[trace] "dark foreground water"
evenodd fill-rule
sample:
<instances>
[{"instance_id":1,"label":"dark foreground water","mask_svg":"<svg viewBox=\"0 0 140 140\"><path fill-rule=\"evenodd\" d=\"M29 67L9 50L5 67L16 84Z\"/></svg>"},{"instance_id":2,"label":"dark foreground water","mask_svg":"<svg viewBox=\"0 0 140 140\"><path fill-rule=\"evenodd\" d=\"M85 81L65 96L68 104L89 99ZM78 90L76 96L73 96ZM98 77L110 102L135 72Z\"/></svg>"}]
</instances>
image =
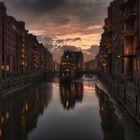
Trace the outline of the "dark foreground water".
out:
<instances>
[{"instance_id":1,"label":"dark foreground water","mask_svg":"<svg viewBox=\"0 0 140 140\"><path fill-rule=\"evenodd\" d=\"M75 81L69 84L59 84L59 83L57 78L53 78L51 82L43 82L39 84L29 87L21 91L19 91L10 95L2 96L0 99L0 140L124 140L124 132L121 126L118 122L117 118L114 114L114 110L111 103L108 98L108 96L95 85L96 81L94 78L83 78L77 81Z\"/></svg>"}]
</instances>

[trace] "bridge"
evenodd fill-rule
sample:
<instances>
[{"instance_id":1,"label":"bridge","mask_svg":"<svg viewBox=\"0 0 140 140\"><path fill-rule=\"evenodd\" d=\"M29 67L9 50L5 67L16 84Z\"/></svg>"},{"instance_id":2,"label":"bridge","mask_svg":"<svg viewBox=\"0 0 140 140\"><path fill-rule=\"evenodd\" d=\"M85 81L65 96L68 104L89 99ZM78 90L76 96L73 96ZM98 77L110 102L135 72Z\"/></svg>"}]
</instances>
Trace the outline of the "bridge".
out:
<instances>
[{"instance_id":1,"label":"bridge","mask_svg":"<svg viewBox=\"0 0 140 140\"><path fill-rule=\"evenodd\" d=\"M76 72L81 74L84 75L93 75L98 73L98 71L84 71L80 72Z\"/></svg>"}]
</instances>

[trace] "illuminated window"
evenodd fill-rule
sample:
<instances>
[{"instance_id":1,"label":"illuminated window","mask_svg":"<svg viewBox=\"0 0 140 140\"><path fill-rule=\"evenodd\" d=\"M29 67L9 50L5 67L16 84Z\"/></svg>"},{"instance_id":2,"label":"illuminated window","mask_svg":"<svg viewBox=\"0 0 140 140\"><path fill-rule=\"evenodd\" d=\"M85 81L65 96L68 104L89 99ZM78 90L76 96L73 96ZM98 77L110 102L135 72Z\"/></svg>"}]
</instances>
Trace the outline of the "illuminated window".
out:
<instances>
[{"instance_id":1,"label":"illuminated window","mask_svg":"<svg viewBox=\"0 0 140 140\"><path fill-rule=\"evenodd\" d=\"M16 30L16 26L12 24L12 29L15 30Z\"/></svg>"},{"instance_id":2,"label":"illuminated window","mask_svg":"<svg viewBox=\"0 0 140 140\"><path fill-rule=\"evenodd\" d=\"M25 58L25 56L26 55L22 54L22 58Z\"/></svg>"},{"instance_id":3,"label":"illuminated window","mask_svg":"<svg viewBox=\"0 0 140 140\"><path fill-rule=\"evenodd\" d=\"M28 111L28 104L25 105L25 110Z\"/></svg>"},{"instance_id":4,"label":"illuminated window","mask_svg":"<svg viewBox=\"0 0 140 140\"><path fill-rule=\"evenodd\" d=\"M6 71L10 71L10 69L9 65L6 65Z\"/></svg>"},{"instance_id":5,"label":"illuminated window","mask_svg":"<svg viewBox=\"0 0 140 140\"><path fill-rule=\"evenodd\" d=\"M8 111L6 114L6 119L9 119L10 117L10 115Z\"/></svg>"},{"instance_id":6,"label":"illuminated window","mask_svg":"<svg viewBox=\"0 0 140 140\"><path fill-rule=\"evenodd\" d=\"M24 67L25 63L24 60L22 60L22 64Z\"/></svg>"},{"instance_id":7,"label":"illuminated window","mask_svg":"<svg viewBox=\"0 0 140 140\"><path fill-rule=\"evenodd\" d=\"M23 47L22 49L22 53L25 53L25 49Z\"/></svg>"},{"instance_id":8,"label":"illuminated window","mask_svg":"<svg viewBox=\"0 0 140 140\"><path fill-rule=\"evenodd\" d=\"M2 115L1 120L2 124L4 121L4 117Z\"/></svg>"},{"instance_id":9,"label":"illuminated window","mask_svg":"<svg viewBox=\"0 0 140 140\"><path fill-rule=\"evenodd\" d=\"M3 64L2 66L1 64L1 69L4 70L5 69Z\"/></svg>"}]
</instances>

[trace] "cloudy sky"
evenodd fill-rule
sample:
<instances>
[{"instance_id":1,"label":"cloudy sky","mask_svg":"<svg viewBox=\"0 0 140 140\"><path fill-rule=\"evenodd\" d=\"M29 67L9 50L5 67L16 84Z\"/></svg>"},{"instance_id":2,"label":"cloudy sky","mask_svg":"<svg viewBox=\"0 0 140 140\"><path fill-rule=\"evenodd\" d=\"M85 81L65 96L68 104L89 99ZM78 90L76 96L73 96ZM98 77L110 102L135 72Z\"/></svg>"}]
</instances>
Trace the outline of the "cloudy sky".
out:
<instances>
[{"instance_id":1,"label":"cloudy sky","mask_svg":"<svg viewBox=\"0 0 140 140\"><path fill-rule=\"evenodd\" d=\"M26 22L26 28L32 33L38 36L38 39L51 49L55 55L55 56L59 54L59 52L66 48L66 46L75 46L84 51L86 61L87 60L92 59L92 54L88 54L90 53L94 53L93 58L97 52L97 45L99 45L100 37L101 32L102 34L102 28L107 11L107 6L110 4L108 3L112 0L3 0L3 2L5 2L7 9L9 15L11 15L15 16L18 20L22 20ZM70 47L73 48L75 47ZM57 58L56 56L55 59Z\"/></svg>"}]
</instances>

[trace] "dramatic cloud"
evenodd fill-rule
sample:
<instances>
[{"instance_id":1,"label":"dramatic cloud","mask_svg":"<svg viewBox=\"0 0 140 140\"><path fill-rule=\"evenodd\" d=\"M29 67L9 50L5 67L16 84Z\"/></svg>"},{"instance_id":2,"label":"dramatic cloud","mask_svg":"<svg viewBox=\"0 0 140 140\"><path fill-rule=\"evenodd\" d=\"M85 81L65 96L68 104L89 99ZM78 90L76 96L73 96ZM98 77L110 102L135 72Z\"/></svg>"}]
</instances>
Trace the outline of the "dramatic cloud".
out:
<instances>
[{"instance_id":1,"label":"dramatic cloud","mask_svg":"<svg viewBox=\"0 0 140 140\"><path fill-rule=\"evenodd\" d=\"M73 51L81 51L81 48L78 48L74 46L69 46L63 45L65 46L57 46L57 49L56 47L54 51L53 49L54 59L57 60L59 63L60 61L61 57L63 54L63 52L68 50Z\"/></svg>"},{"instance_id":2,"label":"dramatic cloud","mask_svg":"<svg viewBox=\"0 0 140 140\"><path fill-rule=\"evenodd\" d=\"M5 4L6 4L8 9L8 13L15 16L20 20L24 20L27 24L27 28L33 33L39 36L39 40L45 44L47 46L49 46L49 48L53 48L53 50L59 46L68 45L80 47L83 49L88 49L93 44L99 45L100 35L102 31L102 28L108 5L111 0L4 0Z\"/></svg>"},{"instance_id":3,"label":"dramatic cloud","mask_svg":"<svg viewBox=\"0 0 140 140\"><path fill-rule=\"evenodd\" d=\"M95 58L96 55L99 49L100 48L96 45L91 46L89 49L85 49L81 50L81 48L78 48L74 46L57 46L53 52L54 56L54 59L58 61L59 63L60 61L60 59L64 51L68 50L77 51L83 51L84 56L84 60L85 62Z\"/></svg>"},{"instance_id":4,"label":"dramatic cloud","mask_svg":"<svg viewBox=\"0 0 140 140\"><path fill-rule=\"evenodd\" d=\"M38 40L44 44L44 46L51 50L54 46L53 44L54 42L54 38L56 37L53 37L45 35L38 35Z\"/></svg>"},{"instance_id":5,"label":"dramatic cloud","mask_svg":"<svg viewBox=\"0 0 140 140\"><path fill-rule=\"evenodd\" d=\"M71 39L65 39L66 42L72 42L81 41L81 38L75 38Z\"/></svg>"},{"instance_id":6,"label":"dramatic cloud","mask_svg":"<svg viewBox=\"0 0 140 140\"><path fill-rule=\"evenodd\" d=\"M60 39L56 40L56 43L60 44L64 44L66 41L66 43L69 42L74 42L81 41L81 38L70 38L66 39Z\"/></svg>"}]
</instances>

